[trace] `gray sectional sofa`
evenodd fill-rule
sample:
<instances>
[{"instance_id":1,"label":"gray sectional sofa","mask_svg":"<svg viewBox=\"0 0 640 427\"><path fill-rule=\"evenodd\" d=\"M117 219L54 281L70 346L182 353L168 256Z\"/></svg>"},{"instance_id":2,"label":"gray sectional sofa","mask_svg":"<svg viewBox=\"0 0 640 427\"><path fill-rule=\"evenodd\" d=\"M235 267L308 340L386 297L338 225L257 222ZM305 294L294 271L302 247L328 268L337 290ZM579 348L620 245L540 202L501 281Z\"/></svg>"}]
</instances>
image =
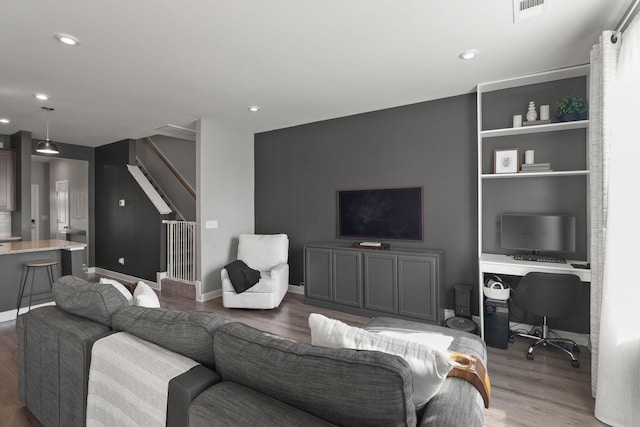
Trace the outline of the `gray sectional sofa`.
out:
<instances>
[{"instance_id":1,"label":"gray sectional sofa","mask_svg":"<svg viewBox=\"0 0 640 427\"><path fill-rule=\"evenodd\" d=\"M188 357L200 364L169 381L166 414L166 426L321 426L331 425L354 426L482 426L484 416L484 404L481 396L470 384L458 378L447 378L437 395L417 414L412 398L412 377L407 363L399 357L379 352L324 348L280 338L253 328L216 313L193 311L189 312L128 306L115 288L67 276L54 283L54 293L57 305L38 308L20 316L17 321L19 388L19 398L44 426L84 426L87 409L87 391L92 348L95 342L117 332L124 332ZM486 352L483 341L471 334L402 320L377 318L364 327L373 330L382 328L444 332L455 337L451 349L475 355L486 363Z\"/></svg>"}]
</instances>

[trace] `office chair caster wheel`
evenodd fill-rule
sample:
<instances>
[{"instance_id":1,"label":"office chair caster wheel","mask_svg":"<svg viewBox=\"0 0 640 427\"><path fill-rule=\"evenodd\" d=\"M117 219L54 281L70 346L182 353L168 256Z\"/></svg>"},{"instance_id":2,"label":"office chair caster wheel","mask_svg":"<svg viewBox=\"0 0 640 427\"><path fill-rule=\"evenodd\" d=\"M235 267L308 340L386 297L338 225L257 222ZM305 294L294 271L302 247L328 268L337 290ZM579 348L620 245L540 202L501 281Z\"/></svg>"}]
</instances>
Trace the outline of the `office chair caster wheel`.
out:
<instances>
[{"instance_id":1,"label":"office chair caster wheel","mask_svg":"<svg viewBox=\"0 0 640 427\"><path fill-rule=\"evenodd\" d=\"M580 366L579 361L577 360L572 360L571 363L572 367L577 368L581 367Z\"/></svg>"},{"instance_id":2,"label":"office chair caster wheel","mask_svg":"<svg viewBox=\"0 0 640 427\"><path fill-rule=\"evenodd\" d=\"M578 345L573 345L572 350L572 352L576 353L580 353L580 349Z\"/></svg>"},{"instance_id":3,"label":"office chair caster wheel","mask_svg":"<svg viewBox=\"0 0 640 427\"><path fill-rule=\"evenodd\" d=\"M526 356L528 360L533 360L534 358L534 357L533 353L527 353Z\"/></svg>"}]
</instances>

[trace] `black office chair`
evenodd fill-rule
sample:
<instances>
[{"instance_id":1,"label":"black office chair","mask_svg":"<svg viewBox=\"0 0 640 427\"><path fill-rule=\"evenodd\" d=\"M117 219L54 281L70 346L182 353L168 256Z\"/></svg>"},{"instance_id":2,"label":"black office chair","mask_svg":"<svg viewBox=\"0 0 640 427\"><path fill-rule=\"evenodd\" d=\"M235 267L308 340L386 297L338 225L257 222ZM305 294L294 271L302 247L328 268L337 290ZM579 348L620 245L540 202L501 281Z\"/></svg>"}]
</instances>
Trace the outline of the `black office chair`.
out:
<instances>
[{"instance_id":1,"label":"black office chair","mask_svg":"<svg viewBox=\"0 0 640 427\"><path fill-rule=\"evenodd\" d=\"M540 345L546 346L550 345L563 351L571 357L571 363L573 367L579 367L579 362L575 354L579 352L579 348L575 342L569 339L550 337L547 318L556 318L569 317L577 311L575 301L582 285L579 277L571 274L561 274L532 272L525 275L520 281L516 289L511 292L512 302L527 312L543 317L542 336L536 336L529 333L517 333L513 335L536 340L529 347L526 355L528 360L533 360L533 350Z\"/></svg>"}]
</instances>

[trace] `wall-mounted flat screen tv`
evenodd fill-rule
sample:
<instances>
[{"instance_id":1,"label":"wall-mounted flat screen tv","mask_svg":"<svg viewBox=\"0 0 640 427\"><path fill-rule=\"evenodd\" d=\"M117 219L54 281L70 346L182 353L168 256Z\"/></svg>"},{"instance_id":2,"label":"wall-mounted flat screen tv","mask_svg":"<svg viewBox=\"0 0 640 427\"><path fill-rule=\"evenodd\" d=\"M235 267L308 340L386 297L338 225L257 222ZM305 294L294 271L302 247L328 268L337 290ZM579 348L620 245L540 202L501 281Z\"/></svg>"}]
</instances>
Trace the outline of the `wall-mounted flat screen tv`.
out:
<instances>
[{"instance_id":1,"label":"wall-mounted flat screen tv","mask_svg":"<svg viewBox=\"0 0 640 427\"><path fill-rule=\"evenodd\" d=\"M423 241L423 187L410 187L408 188L374 189L366 190L343 190L337 192L338 218L338 237L342 238L419 241Z\"/></svg>"}]
</instances>

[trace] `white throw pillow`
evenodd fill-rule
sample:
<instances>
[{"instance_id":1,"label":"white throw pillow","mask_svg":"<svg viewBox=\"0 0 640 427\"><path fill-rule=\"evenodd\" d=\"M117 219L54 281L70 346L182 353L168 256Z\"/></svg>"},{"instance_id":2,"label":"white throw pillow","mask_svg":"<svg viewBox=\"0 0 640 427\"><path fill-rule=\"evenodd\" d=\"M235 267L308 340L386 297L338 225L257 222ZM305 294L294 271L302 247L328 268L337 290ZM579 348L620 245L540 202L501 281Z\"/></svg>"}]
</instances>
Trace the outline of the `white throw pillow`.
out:
<instances>
[{"instance_id":1,"label":"white throw pillow","mask_svg":"<svg viewBox=\"0 0 640 427\"><path fill-rule=\"evenodd\" d=\"M133 300L134 298L130 291L122 284L119 282L113 279L106 278L102 277L104 278L100 278L99 283L104 284L110 284L115 287L118 291L122 293L125 298L126 298L129 305L133 305Z\"/></svg>"},{"instance_id":2,"label":"white throw pillow","mask_svg":"<svg viewBox=\"0 0 640 427\"><path fill-rule=\"evenodd\" d=\"M454 364L446 352L426 345L422 343L413 342L391 336L370 332L363 329L349 326L339 321L312 312L309 317L309 325L311 329L312 344L333 348L345 348L361 350L371 350L383 352L399 356L405 359L409 365L412 373L414 390L413 399L416 408L423 407L438 391Z\"/></svg>"},{"instance_id":3,"label":"white throw pillow","mask_svg":"<svg viewBox=\"0 0 640 427\"><path fill-rule=\"evenodd\" d=\"M160 304L159 300L156 294L150 286L143 282L139 280L133 294L134 301L136 306L146 307L151 308L159 308Z\"/></svg>"}]
</instances>

